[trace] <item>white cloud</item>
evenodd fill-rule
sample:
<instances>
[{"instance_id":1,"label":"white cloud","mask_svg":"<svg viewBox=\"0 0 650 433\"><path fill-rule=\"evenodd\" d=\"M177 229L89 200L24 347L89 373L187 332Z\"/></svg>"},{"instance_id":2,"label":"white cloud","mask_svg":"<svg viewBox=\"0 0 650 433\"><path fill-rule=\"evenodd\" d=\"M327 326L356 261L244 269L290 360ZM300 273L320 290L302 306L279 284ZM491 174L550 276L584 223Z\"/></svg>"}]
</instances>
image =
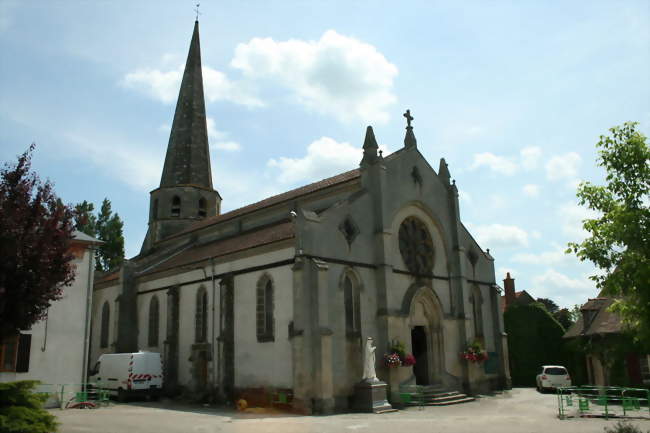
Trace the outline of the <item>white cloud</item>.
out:
<instances>
[{"instance_id":1,"label":"white cloud","mask_svg":"<svg viewBox=\"0 0 650 433\"><path fill-rule=\"evenodd\" d=\"M596 294L595 283L589 279L587 275L583 275L576 278L572 278L551 268L542 274L534 276L532 280L532 286L529 292L534 293L536 297L547 297L555 300L561 306L573 305L577 301L582 302L587 298Z\"/></svg>"},{"instance_id":2,"label":"white cloud","mask_svg":"<svg viewBox=\"0 0 650 433\"><path fill-rule=\"evenodd\" d=\"M536 230L532 230L531 233L531 237L534 239L541 239L542 235L541 232L540 232Z\"/></svg>"},{"instance_id":3,"label":"white cloud","mask_svg":"<svg viewBox=\"0 0 650 433\"><path fill-rule=\"evenodd\" d=\"M582 220L597 218L599 214L597 212L581 206L574 202L568 202L561 205L556 211L556 213L559 219L563 233L571 238L571 241L580 242L589 235L583 228Z\"/></svg>"},{"instance_id":4,"label":"white cloud","mask_svg":"<svg viewBox=\"0 0 650 433\"><path fill-rule=\"evenodd\" d=\"M535 169L537 166L542 153L541 149L538 147L526 147L520 151L521 162L524 169L529 170Z\"/></svg>"},{"instance_id":5,"label":"white cloud","mask_svg":"<svg viewBox=\"0 0 650 433\"><path fill-rule=\"evenodd\" d=\"M184 68L181 64L178 68L165 71L149 68L142 68L126 74L120 82L123 87L136 90L156 99L168 104L175 102L177 99ZM224 73L206 66L202 70L203 74L204 94L208 102L224 100L251 107L263 106L262 101L253 96L252 91L247 83L229 80Z\"/></svg>"},{"instance_id":6,"label":"white cloud","mask_svg":"<svg viewBox=\"0 0 650 433\"><path fill-rule=\"evenodd\" d=\"M468 205L473 203L473 199L472 195L468 192L464 190L459 189L458 192L460 201L462 201L468 204Z\"/></svg>"},{"instance_id":7,"label":"white cloud","mask_svg":"<svg viewBox=\"0 0 650 433\"><path fill-rule=\"evenodd\" d=\"M491 169L491 170L500 174L509 176L514 174L519 170L516 162L509 158L495 155L489 152L473 154L473 162L470 169L473 170L482 166L486 166Z\"/></svg>"},{"instance_id":8,"label":"white cloud","mask_svg":"<svg viewBox=\"0 0 650 433\"><path fill-rule=\"evenodd\" d=\"M208 117L206 118L207 132L208 136L210 140L210 148L213 149L228 151L237 151L241 150L241 145L237 142L231 140L227 140L228 133L216 129L214 118Z\"/></svg>"},{"instance_id":9,"label":"white cloud","mask_svg":"<svg viewBox=\"0 0 650 433\"><path fill-rule=\"evenodd\" d=\"M574 152L570 152L566 154L554 156L545 164L547 179L554 181L565 179L573 182L577 176L579 167L581 163L581 159L580 155Z\"/></svg>"},{"instance_id":10,"label":"white cloud","mask_svg":"<svg viewBox=\"0 0 650 433\"><path fill-rule=\"evenodd\" d=\"M373 46L353 38L342 35L333 30L327 30L318 41L291 40L278 42L270 38L253 38L247 43L238 45L230 65L242 71L245 77L252 80L271 80L288 88L299 103L321 113L335 116L338 120L346 122L353 117L366 122L386 122L389 117L386 108L397 100L393 92L393 82L398 73L397 67L391 63Z\"/></svg>"},{"instance_id":11,"label":"white cloud","mask_svg":"<svg viewBox=\"0 0 650 433\"><path fill-rule=\"evenodd\" d=\"M558 264L564 264L575 259L575 256L568 255L564 252L566 248L561 246L558 244L554 244L552 250L539 253L520 253L516 254L511 258L515 262L536 265L542 265L546 266Z\"/></svg>"},{"instance_id":12,"label":"white cloud","mask_svg":"<svg viewBox=\"0 0 650 433\"><path fill-rule=\"evenodd\" d=\"M219 141L217 142L209 144L211 149L215 149L227 151L237 151L241 150L241 146L238 142L232 141Z\"/></svg>"},{"instance_id":13,"label":"white cloud","mask_svg":"<svg viewBox=\"0 0 650 433\"><path fill-rule=\"evenodd\" d=\"M498 285L502 286L502 280L505 279L507 274L510 273L511 277L516 279L516 276L518 273L517 269L507 266L502 266L504 267L499 267L496 271L496 280Z\"/></svg>"},{"instance_id":14,"label":"white cloud","mask_svg":"<svg viewBox=\"0 0 650 433\"><path fill-rule=\"evenodd\" d=\"M512 225L493 224L489 225L471 225L471 232L475 237L482 248L509 247L524 247L528 246L528 236L527 232L519 227Z\"/></svg>"},{"instance_id":15,"label":"white cloud","mask_svg":"<svg viewBox=\"0 0 650 433\"><path fill-rule=\"evenodd\" d=\"M322 137L307 146L307 154L301 158L280 157L271 159L267 162L267 166L280 171L276 178L282 183L288 184L325 178L357 167L362 158L362 149L345 142L339 142L329 137ZM386 147L380 145L380 149L387 153Z\"/></svg>"},{"instance_id":16,"label":"white cloud","mask_svg":"<svg viewBox=\"0 0 650 433\"><path fill-rule=\"evenodd\" d=\"M102 135L94 135L78 131L73 131L64 135L66 139L74 144L76 152L86 155L94 165L107 174L139 191L149 191L159 184L164 155L158 155L145 151L140 147L124 142L118 138L109 139Z\"/></svg>"},{"instance_id":17,"label":"white cloud","mask_svg":"<svg viewBox=\"0 0 650 433\"><path fill-rule=\"evenodd\" d=\"M539 194L540 188L538 185L534 184L525 184L522 189L525 195L531 197L537 197Z\"/></svg>"}]
</instances>

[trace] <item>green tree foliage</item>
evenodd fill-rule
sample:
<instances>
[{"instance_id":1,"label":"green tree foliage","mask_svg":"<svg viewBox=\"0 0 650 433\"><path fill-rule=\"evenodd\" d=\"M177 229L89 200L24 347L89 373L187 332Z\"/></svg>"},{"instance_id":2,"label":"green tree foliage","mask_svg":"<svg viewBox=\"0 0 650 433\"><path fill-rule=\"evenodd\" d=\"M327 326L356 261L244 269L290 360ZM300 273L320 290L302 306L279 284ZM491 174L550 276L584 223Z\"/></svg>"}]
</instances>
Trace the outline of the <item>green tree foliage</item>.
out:
<instances>
[{"instance_id":1,"label":"green tree foliage","mask_svg":"<svg viewBox=\"0 0 650 433\"><path fill-rule=\"evenodd\" d=\"M97 216L93 215L94 205L86 201L81 202L75 206L75 228L104 242L98 249L96 253L96 270L107 272L117 270L124 260L124 250L123 223L118 214L112 212L111 203L106 197Z\"/></svg>"},{"instance_id":2,"label":"green tree foliage","mask_svg":"<svg viewBox=\"0 0 650 433\"><path fill-rule=\"evenodd\" d=\"M510 368L513 385L518 386L534 386L536 375L542 365L562 365L565 360L562 337L564 333L564 329L542 305L535 303L526 305L520 305L516 304L509 307L504 314L504 322L506 331L508 335L508 346L510 361Z\"/></svg>"},{"instance_id":3,"label":"green tree foliage","mask_svg":"<svg viewBox=\"0 0 650 433\"><path fill-rule=\"evenodd\" d=\"M93 237L97 237L97 218L93 213L94 209L94 205L84 200L83 202L76 205L74 209L75 229L88 235Z\"/></svg>"},{"instance_id":4,"label":"green tree foliage","mask_svg":"<svg viewBox=\"0 0 650 433\"><path fill-rule=\"evenodd\" d=\"M113 214L111 208L111 203L106 197L103 201L96 223L98 238L104 242L99 248L96 269L100 271L112 271L117 269L124 261L124 250L123 223L118 214Z\"/></svg>"},{"instance_id":5,"label":"green tree foliage","mask_svg":"<svg viewBox=\"0 0 650 433\"><path fill-rule=\"evenodd\" d=\"M611 136L601 136L597 146L599 150L598 165L604 168L606 173L606 184L601 186L586 182L580 184L577 194L580 204L598 212L601 216L583 221L583 228L590 234L582 243L570 243L568 251L576 254L579 259L592 261L603 272L591 277L603 295L619 298L612 308L622 319L624 324L634 332L640 342L646 346L650 346L650 152L645 136L636 130L637 123L626 123L610 129Z\"/></svg>"},{"instance_id":6,"label":"green tree foliage","mask_svg":"<svg viewBox=\"0 0 650 433\"><path fill-rule=\"evenodd\" d=\"M570 310L566 308L562 308L552 314L558 322L562 325L566 331L574 322L572 314Z\"/></svg>"},{"instance_id":7,"label":"green tree foliage","mask_svg":"<svg viewBox=\"0 0 650 433\"><path fill-rule=\"evenodd\" d=\"M17 382L0 383L0 431L4 433L50 433L56 431L58 424L55 416L42 408L43 403L47 399L47 395L33 393L33 389L40 382L34 381L19 381Z\"/></svg>"},{"instance_id":8,"label":"green tree foliage","mask_svg":"<svg viewBox=\"0 0 650 433\"><path fill-rule=\"evenodd\" d=\"M20 329L28 329L36 322L44 317L51 302L61 298L64 286L68 285L74 280L74 269L70 263L74 256L68 252L73 231L72 211L58 200L49 181L42 184L37 175L31 171L31 156L35 146L32 144L28 150L18 158L17 163L12 166L8 164L0 170L0 338L15 334Z\"/></svg>"},{"instance_id":9,"label":"green tree foliage","mask_svg":"<svg viewBox=\"0 0 650 433\"><path fill-rule=\"evenodd\" d=\"M537 298L536 301L544 305L548 312L552 314L558 311L559 310L559 306L552 300L548 298Z\"/></svg>"}]
</instances>

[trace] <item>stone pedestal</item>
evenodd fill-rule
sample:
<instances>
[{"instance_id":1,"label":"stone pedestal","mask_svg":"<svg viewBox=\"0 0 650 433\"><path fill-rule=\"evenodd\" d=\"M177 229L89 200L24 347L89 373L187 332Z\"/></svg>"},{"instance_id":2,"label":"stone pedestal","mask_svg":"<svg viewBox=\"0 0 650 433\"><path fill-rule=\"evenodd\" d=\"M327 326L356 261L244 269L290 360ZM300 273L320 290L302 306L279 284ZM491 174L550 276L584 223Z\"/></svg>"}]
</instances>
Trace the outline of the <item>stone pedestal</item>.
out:
<instances>
[{"instance_id":1,"label":"stone pedestal","mask_svg":"<svg viewBox=\"0 0 650 433\"><path fill-rule=\"evenodd\" d=\"M387 400L387 384L381 381L367 381L365 380L355 385L354 405L353 410L360 412L380 413L394 410Z\"/></svg>"}]
</instances>

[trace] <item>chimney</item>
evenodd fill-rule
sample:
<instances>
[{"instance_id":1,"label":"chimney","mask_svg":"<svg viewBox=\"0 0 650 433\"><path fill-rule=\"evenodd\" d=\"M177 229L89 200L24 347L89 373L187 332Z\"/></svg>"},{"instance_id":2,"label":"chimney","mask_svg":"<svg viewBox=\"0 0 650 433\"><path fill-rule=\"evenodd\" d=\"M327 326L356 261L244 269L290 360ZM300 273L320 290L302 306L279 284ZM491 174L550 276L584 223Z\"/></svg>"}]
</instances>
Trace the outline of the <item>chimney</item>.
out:
<instances>
[{"instance_id":1,"label":"chimney","mask_svg":"<svg viewBox=\"0 0 650 433\"><path fill-rule=\"evenodd\" d=\"M508 272L505 279L503 280L504 284L505 300L505 309L507 309L510 305L514 303L515 299L515 280L511 278L510 273Z\"/></svg>"}]
</instances>

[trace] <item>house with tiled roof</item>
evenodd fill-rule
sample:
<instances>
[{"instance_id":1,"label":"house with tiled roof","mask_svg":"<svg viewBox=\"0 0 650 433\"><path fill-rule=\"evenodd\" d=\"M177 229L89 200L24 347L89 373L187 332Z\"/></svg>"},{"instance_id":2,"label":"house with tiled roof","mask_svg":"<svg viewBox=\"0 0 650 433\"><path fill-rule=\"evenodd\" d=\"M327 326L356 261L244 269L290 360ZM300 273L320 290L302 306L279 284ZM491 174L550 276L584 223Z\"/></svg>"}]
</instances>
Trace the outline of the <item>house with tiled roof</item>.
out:
<instances>
[{"instance_id":1,"label":"house with tiled roof","mask_svg":"<svg viewBox=\"0 0 650 433\"><path fill-rule=\"evenodd\" d=\"M584 357L589 384L598 385L617 385L650 386L650 354L639 353L629 336L625 332L619 316L614 312L610 311L610 307L614 304L615 298L599 297L588 300L580 309L581 314L576 322L568 329L563 338L568 339L578 339L586 349Z\"/></svg>"},{"instance_id":2,"label":"house with tiled roof","mask_svg":"<svg viewBox=\"0 0 650 433\"><path fill-rule=\"evenodd\" d=\"M519 291L515 291L515 279L512 278L508 271L506 277L503 281L504 284L503 289L504 294L501 298L501 306L502 312L505 312L509 306L516 305L526 305L537 301L525 290Z\"/></svg>"},{"instance_id":3,"label":"house with tiled roof","mask_svg":"<svg viewBox=\"0 0 650 433\"><path fill-rule=\"evenodd\" d=\"M381 155L371 126L367 128L362 146L363 155L358 168L222 214L221 196L212 184L202 79L198 25L196 21L181 86L159 187L151 191L148 230L140 253L124 263L120 271L101 277L94 286L92 361L104 353L145 350L163 353L165 391L171 394L184 390L195 396L213 393L228 400L258 390L269 395L281 389L294 409L308 413L347 410L363 375L363 346L368 337L375 339L377 377L391 386L390 400L399 403L399 385L411 384L473 394L505 388L509 378L504 353L504 331L493 257L481 248L460 220L458 189L443 158L436 172L420 153L408 109L404 146L390 155ZM416 361L414 366L390 368L381 360L392 342L400 342ZM489 352L489 362L478 364L462 360L459 354L475 341Z\"/></svg>"}]
</instances>

